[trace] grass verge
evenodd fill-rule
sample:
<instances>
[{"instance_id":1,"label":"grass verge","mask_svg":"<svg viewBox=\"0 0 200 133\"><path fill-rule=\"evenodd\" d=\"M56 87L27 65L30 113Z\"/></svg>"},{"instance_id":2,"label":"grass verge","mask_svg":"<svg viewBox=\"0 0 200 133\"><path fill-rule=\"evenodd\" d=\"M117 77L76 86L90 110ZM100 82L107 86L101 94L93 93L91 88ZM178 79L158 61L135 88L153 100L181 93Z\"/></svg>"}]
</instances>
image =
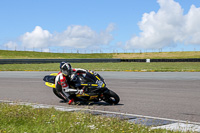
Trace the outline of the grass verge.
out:
<instances>
[{"instance_id":1,"label":"grass verge","mask_svg":"<svg viewBox=\"0 0 200 133\"><path fill-rule=\"evenodd\" d=\"M0 124L0 132L3 133L30 133L28 132L35 133L67 133L65 132L74 133L129 133L137 133L135 132L144 133L169 133L174 131L169 131L161 129L151 130L152 128L139 125L125 121L120 120L116 118L112 118L100 116L94 116L90 114L86 114L79 112L64 112L56 110L53 108L48 109L36 108L36 109L29 106L15 105L11 105L3 103L0 103L0 117L1 115Z\"/></svg>"},{"instance_id":2,"label":"grass verge","mask_svg":"<svg viewBox=\"0 0 200 133\"><path fill-rule=\"evenodd\" d=\"M73 68L80 68L92 70L97 71L120 71L139 72L200 72L200 62L173 62L153 63L145 63L127 62L123 62L119 63L71 63ZM59 71L59 63L48 63L44 64L4 64L0 65L0 71Z\"/></svg>"}]
</instances>

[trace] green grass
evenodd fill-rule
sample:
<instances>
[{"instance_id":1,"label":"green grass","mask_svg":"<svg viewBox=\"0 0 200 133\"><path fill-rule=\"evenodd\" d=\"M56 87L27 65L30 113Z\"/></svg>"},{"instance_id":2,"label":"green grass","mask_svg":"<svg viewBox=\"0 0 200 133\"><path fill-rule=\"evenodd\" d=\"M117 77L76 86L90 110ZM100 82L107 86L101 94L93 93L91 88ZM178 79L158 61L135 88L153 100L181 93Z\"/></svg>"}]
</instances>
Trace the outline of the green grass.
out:
<instances>
[{"instance_id":1,"label":"green grass","mask_svg":"<svg viewBox=\"0 0 200 133\"><path fill-rule=\"evenodd\" d=\"M145 53L125 53L117 54L113 55L113 58L130 59L180 59L195 58L200 58L200 51L192 52L193 51L190 51L186 52L161 52Z\"/></svg>"},{"instance_id":2,"label":"green grass","mask_svg":"<svg viewBox=\"0 0 200 133\"><path fill-rule=\"evenodd\" d=\"M92 54L79 54L71 53L73 54L69 53L52 53L40 52L24 51L14 51L0 50L0 59L65 59L70 58L68 59L73 58L112 58L112 54L97 54L99 53L95 54L96 53Z\"/></svg>"},{"instance_id":3,"label":"green grass","mask_svg":"<svg viewBox=\"0 0 200 133\"><path fill-rule=\"evenodd\" d=\"M151 58L149 59L167 58L172 59L177 58L175 59L188 58L200 58L200 53L199 51L195 52L172 52L150 53L122 53L116 54L112 53L86 54L81 54L59 53L47 53L41 52L19 51L12 51L0 50L0 59L28 59L39 58L37 59L52 58L58 59L67 58L113 58L140 59L144 59ZM174 62L152 63L146 63L126 62L123 62L119 63L72 63L73 68L81 68L93 70L98 71L136 71L141 72L145 71L150 72L166 72L164 71L171 72L194 72L192 71L199 72L200 70L200 63L198 62ZM6 64L0 65L0 71L59 71L59 64L57 63L49 63L47 64Z\"/></svg>"},{"instance_id":4,"label":"green grass","mask_svg":"<svg viewBox=\"0 0 200 133\"><path fill-rule=\"evenodd\" d=\"M72 67L75 68L80 68L92 70L97 71L125 71L144 72L200 72L200 62L180 62L152 63L144 63L126 62L122 62L120 63L71 63ZM59 71L59 63L48 63L44 64L4 64L0 65L0 71Z\"/></svg>"},{"instance_id":5,"label":"green grass","mask_svg":"<svg viewBox=\"0 0 200 133\"><path fill-rule=\"evenodd\" d=\"M151 130L150 127L146 127L125 121L120 120L116 118L112 118L100 116L94 116L90 114L87 114L79 112L64 112L55 110L54 108L46 109L39 108L35 109L29 106L15 105L11 105L3 103L0 103L0 117L1 115L0 123L0 133L56 133L138 133L161 133L159 132L166 133L170 133L174 131L169 131L161 129Z\"/></svg>"},{"instance_id":6,"label":"green grass","mask_svg":"<svg viewBox=\"0 0 200 133\"><path fill-rule=\"evenodd\" d=\"M200 58L200 51L186 52L161 52L143 53L99 53L87 54L69 53L49 53L41 52L23 51L14 51L0 50L0 59L51 59L74 58L112 58L131 59L175 59L194 58Z\"/></svg>"}]
</instances>

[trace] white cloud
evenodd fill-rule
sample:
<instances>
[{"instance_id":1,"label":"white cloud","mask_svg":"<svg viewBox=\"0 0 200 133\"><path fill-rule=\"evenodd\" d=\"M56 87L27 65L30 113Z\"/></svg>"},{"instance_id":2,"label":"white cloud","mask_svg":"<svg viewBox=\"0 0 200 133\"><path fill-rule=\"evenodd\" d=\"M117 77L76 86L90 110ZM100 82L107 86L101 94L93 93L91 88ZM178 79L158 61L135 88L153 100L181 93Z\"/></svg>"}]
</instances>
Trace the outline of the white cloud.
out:
<instances>
[{"instance_id":1,"label":"white cloud","mask_svg":"<svg viewBox=\"0 0 200 133\"><path fill-rule=\"evenodd\" d=\"M54 43L58 45L59 46L65 46L77 48L84 48L89 46L93 44L94 44L95 39L94 39L97 35L95 31L91 30L92 29L87 26L73 25L75 26L69 26L64 32L55 34L53 38Z\"/></svg>"},{"instance_id":2,"label":"white cloud","mask_svg":"<svg viewBox=\"0 0 200 133\"><path fill-rule=\"evenodd\" d=\"M113 37L110 32L114 29L108 31L106 30L99 33L96 32L89 27L88 26L72 25L74 26L69 26L64 32L56 34L53 38L54 42L60 46L65 46L77 48L86 48L92 46L104 45L108 45L113 39ZM108 28L110 26L109 24Z\"/></svg>"},{"instance_id":3,"label":"white cloud","mask_svg":"<svg viewBox=\"0 0 200 133\"><path fill-rule=\"evenodd\" d=\"M4 44L4 46L10 49L16 49L18 45L17 44L16 42L10 41L8 43Z\"/></svg>"},{"instance_id":4,"label":"white cloud","mask_svg":"<svg viewBox=\"0 0 200 133\"><path fill-rule=\"evenodd\" d=\"M142 31L139 36L134 36L129 40L126 43L126 48L130 49L131 48L140 48L147 49L158 48L162 48L168 46L173 45L179 42L181 43L188 44L200 44L200 40L199 38L200 32L200 28L198 25L200 22L200 8L196 8L193 4L191 7L189 11L186 15L183 14L183 10L179 4L173 0L157 0L160 6L160 8L157 13L153 11L149 13L144 13L142 19L138 24L141 31Z\"/></svg>"},{"instance_id":5,"label":"white cloud","mask_svg":"<svg viewBox=\"0 0 200 133\"><path fill-rule=\"evenodd\" d=\"M47 48L51 46L60 46L74 48L81 48L94 47L98 47L104 45L108 45L113 39L113 37L111 33L114 29L115 28L114 24L110 24L107 28L99 33L98 33L87 26L76 25L68 26L68 28L64 31L60 33L56 33L52 34L47 30L43 30L41 26L36 26L34 30L31 32L27 32L19 38L19 41L21 45L21 47L26 48ZM11 41L6 44L5 45L10 48L10 47L17 46L16 42ZM48 51L47 49L44 51Z\"/></svg>"},{"instance_id":6,"label":"white cloud","mask_svg":"<svg viewBox=\"0 0 200 133\"><path fill-rule=\"evenodd\" d=\"M185 17L185 21L186 19L184 30L187 34L187 36L185 38L185 43L188 44L200 44L200 25L199 27L200 21L200 8L197 8L193 5L192 5L188 13Z\"/></svg>"},{"instance_id":7,"label":"white cloud","mask_svg":"<svg viewBox=\"0 0 200 133\"><path fill-rule=\"evenodd\" d=\"M111 32L116 29L116 25L114 23L110 23L106 29L106 32Z\"/></svg>"},{"instance_id":8,"label":"white cloud","mask_svg":"<svg viewBox=\"0 0 200 133\"><path fill-rule=\"evenodd\" d=\"M42 52L50 52L50 49L48 48L44 49L42 49Z\"/></svg>"},{"instance_id":9,"label":"white cloud","mask_svg":"<svg viewBox=\"0 0 200 133\"><path fill-rule=\"evenodd\" d=\"M20 37L20 41L21 41L23 47L30 48L41 48L46 47L48 46L52 36L53 35L48 32L50 31L44 30L39 26L36 26L34 30L31 32L27 32L23 35Z\"/></svg>"}]
</instances>

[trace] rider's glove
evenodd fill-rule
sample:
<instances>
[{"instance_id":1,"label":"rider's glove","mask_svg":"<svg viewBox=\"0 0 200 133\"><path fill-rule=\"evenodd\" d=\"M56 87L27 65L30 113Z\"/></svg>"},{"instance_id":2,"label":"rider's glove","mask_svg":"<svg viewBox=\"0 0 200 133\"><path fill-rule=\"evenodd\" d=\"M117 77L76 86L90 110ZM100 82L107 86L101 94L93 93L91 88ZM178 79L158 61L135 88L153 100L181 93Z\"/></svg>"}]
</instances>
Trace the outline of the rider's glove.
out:
<instances>
[{"instance_id":1,"label":"rider's glove","mask_svg":"<svg viewBox=\"0 0 200 133\"><path fill-rule=\"evenodd\" d=\"M82 95L84 92L84 90L82 89L80 90L79 90L75 93L78 94Z\"/></svg>"}]
</instances>

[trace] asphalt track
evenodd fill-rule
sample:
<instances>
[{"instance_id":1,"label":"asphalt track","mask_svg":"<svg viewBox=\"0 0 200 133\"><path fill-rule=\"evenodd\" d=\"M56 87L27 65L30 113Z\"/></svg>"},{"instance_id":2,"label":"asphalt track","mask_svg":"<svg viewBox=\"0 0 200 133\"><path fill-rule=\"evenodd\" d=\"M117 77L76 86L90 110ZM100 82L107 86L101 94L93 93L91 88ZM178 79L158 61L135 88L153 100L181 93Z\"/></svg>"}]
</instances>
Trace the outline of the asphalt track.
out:
<instances>
[{"instance_id":1,"label":"asphalt track","mask_svg":"<svg viewBox=\"0 0 200 133\"><path fill-rule=\"evenodd\" d=\"M196 72L141 72L143 73L135 72L99 72L99 74L103 76L109 88L114 91L120 96L121 100L119 104L114 106L108 105L102 102L94 105L89 106L83 105L77 107L94 109L106 111L120 112L125 113L156 117L188 121L193 122L200 122L200 73ZM11 71L7 72L1 71L0 74L0 100L5 100L14 101L35 103L52 105L67 106L72 106L65 103L61 103L59 99L53 94L52 89L44 85L43 78L46 75L53 72L19 72Z\"/></svg>"}]
</instances>

